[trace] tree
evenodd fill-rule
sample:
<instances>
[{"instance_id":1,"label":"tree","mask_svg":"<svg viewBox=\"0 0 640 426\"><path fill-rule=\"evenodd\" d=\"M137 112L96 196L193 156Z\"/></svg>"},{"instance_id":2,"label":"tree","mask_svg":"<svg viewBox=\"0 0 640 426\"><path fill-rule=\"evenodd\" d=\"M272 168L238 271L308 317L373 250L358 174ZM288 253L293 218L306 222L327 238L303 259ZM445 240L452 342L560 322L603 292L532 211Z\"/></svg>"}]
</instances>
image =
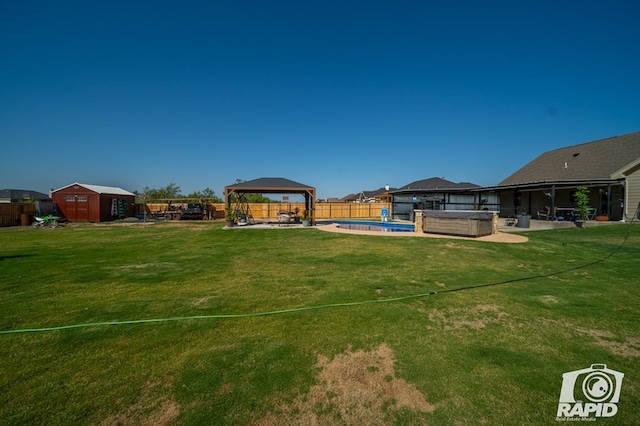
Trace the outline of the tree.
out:
<instances>
[{"instance_id":1,"label":"tree","mask_svg":"<svg viewBox=\"0 0 640 426\"><path fill-rule=\"evenodd\" d=\"M172 182L163 188L153 188L145 187L142 192L134 191L138 199L147 201L154 200L178 199L182 198L199 199L205 199L212 203L223 203L222 199L216 195L214 191L208 187L201 191L195 191L186 196L182 194L179 186Z\"/></svg>"},{"instance_id":2,"label":"tree","mask_svg":"<svg viewBox=\"0 0 640 426\"><path fill-rule=\"evenodd\" d=\"M221 203L224 201L219 197L217 196L213 190L207 187L203 190L194 192L188 195L187 198L194 198L205 199L213 203Z\"/></svg>"},{"instance_id":3,"label":"tree","mask_svg":"<svg viewBox=\"0 0 640 426\"><path fill-rule=\"evenodd\" d=\"M588 219L589 209L589 191L587 187L583 186L576 187L575 197L578 217L578 220L582 221L586 221Z\"/></svg>"},{"instance_id":4,"label":"tree","mask_svg":"<svg viewBox=\"0 0 640 426\"><path fill-rule=\"evenodd\" d=\"M181 191L179 186L172 182L165 187L157 189L153 188L145 187L142 192L143 197L148 200L161 199L173 199L182 197Z\"/></svg>"}]
</instances>

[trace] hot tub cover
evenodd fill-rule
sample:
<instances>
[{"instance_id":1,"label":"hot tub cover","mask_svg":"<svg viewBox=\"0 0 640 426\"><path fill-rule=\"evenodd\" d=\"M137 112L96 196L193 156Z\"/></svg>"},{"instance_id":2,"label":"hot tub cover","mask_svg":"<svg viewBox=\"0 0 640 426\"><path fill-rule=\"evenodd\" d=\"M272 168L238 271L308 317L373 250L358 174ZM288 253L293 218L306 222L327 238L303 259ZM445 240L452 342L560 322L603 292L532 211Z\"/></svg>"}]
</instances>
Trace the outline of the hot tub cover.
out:
<instances>
[{"instance_id":1,"label":"hot tub cover","mask_svg":"<svg viewBox=\"0 0 640 426\"><path fill-rule=\"evenodd\" d=\"M423 217L453 219L484 220L491 220L494 213L489 211L466 211L444 210L422 210Z\"/></svg>"}]
</instances>

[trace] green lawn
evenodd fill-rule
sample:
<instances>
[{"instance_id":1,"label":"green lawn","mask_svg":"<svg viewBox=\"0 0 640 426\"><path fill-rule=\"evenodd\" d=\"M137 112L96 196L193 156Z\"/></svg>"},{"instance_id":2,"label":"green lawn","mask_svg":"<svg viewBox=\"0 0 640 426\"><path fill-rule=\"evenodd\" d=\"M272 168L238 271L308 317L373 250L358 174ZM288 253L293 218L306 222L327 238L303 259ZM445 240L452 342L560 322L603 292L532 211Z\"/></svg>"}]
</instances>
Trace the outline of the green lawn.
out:
<instances>
[{"instance_id":1,"label":"green lawn","mask_svg":"<svg viewBox=\"0 0 640 426\"><path fill-rule=\"evenodd\" d=\"M398 424L555 424L563 373L601 364L625 374L616 416L597 420L612 424L640 424L640 329L638 261L640 253L640 225L625 225L528 232L528 244L502 244L450 239L396 238L334 234L311 229L222 229L222 223L192 223L140 225L71 225L57 229L1 228L0 238L0 425L60 424L261 424ZM499 285L448 291L494 283Z\"/></svg>"}]
</instances>

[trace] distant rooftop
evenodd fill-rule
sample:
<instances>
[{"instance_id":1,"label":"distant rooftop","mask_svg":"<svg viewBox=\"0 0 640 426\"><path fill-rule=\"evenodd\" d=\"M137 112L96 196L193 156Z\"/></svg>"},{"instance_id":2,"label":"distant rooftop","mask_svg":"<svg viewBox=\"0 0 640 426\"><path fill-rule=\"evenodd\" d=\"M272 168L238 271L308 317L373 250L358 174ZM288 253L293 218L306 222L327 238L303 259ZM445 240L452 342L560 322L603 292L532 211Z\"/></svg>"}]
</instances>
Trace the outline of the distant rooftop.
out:
<instances>
[{"instance_id":1,"label":"distant rooftop","mask_svg":"<svg viewBox=\"0 0 640 426\"><path fill-rule=\"evenodd\" d=\"M17 189L2 189L0 192L0 201L5 203L26 200L50 200L49 195L36 191L31 190Z\"/></svg>"},{"instance_id":2,"label":"distant rooftop","mask_svg":"<svg viewBox=\"0 0 640 426\"><path fill-rule=\"evenodd\" d=\"M404 192L408 190L419 190L423 191L428 190L436 190L440 191L447 190L468 190L481 187L480 186L472 183L466 182L455 183L442 178L433 177L427 179L416 181L402 187L394 192Z\"/></svg>"}]
</instances>

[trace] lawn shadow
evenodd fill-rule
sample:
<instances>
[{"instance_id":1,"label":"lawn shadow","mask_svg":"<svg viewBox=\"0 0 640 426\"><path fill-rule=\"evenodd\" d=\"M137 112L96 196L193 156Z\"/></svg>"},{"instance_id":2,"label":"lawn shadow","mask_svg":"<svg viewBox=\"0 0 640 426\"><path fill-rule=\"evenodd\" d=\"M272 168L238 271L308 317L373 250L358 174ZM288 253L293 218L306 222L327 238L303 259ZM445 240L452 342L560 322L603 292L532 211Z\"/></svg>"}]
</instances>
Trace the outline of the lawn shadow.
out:
<instances>
[{"instance_id":1,"label":"lawn shadow","mask_svg":"<svg viewBox=\"0 0 640 426\"><path fill-rule=\"evenodd\" d=\"M0 261L11 259L21 258L28 257L36 256L33 254L19 254L17 255L10 255L4 256L0 255Z\"/></svg>"}]
</instances>

